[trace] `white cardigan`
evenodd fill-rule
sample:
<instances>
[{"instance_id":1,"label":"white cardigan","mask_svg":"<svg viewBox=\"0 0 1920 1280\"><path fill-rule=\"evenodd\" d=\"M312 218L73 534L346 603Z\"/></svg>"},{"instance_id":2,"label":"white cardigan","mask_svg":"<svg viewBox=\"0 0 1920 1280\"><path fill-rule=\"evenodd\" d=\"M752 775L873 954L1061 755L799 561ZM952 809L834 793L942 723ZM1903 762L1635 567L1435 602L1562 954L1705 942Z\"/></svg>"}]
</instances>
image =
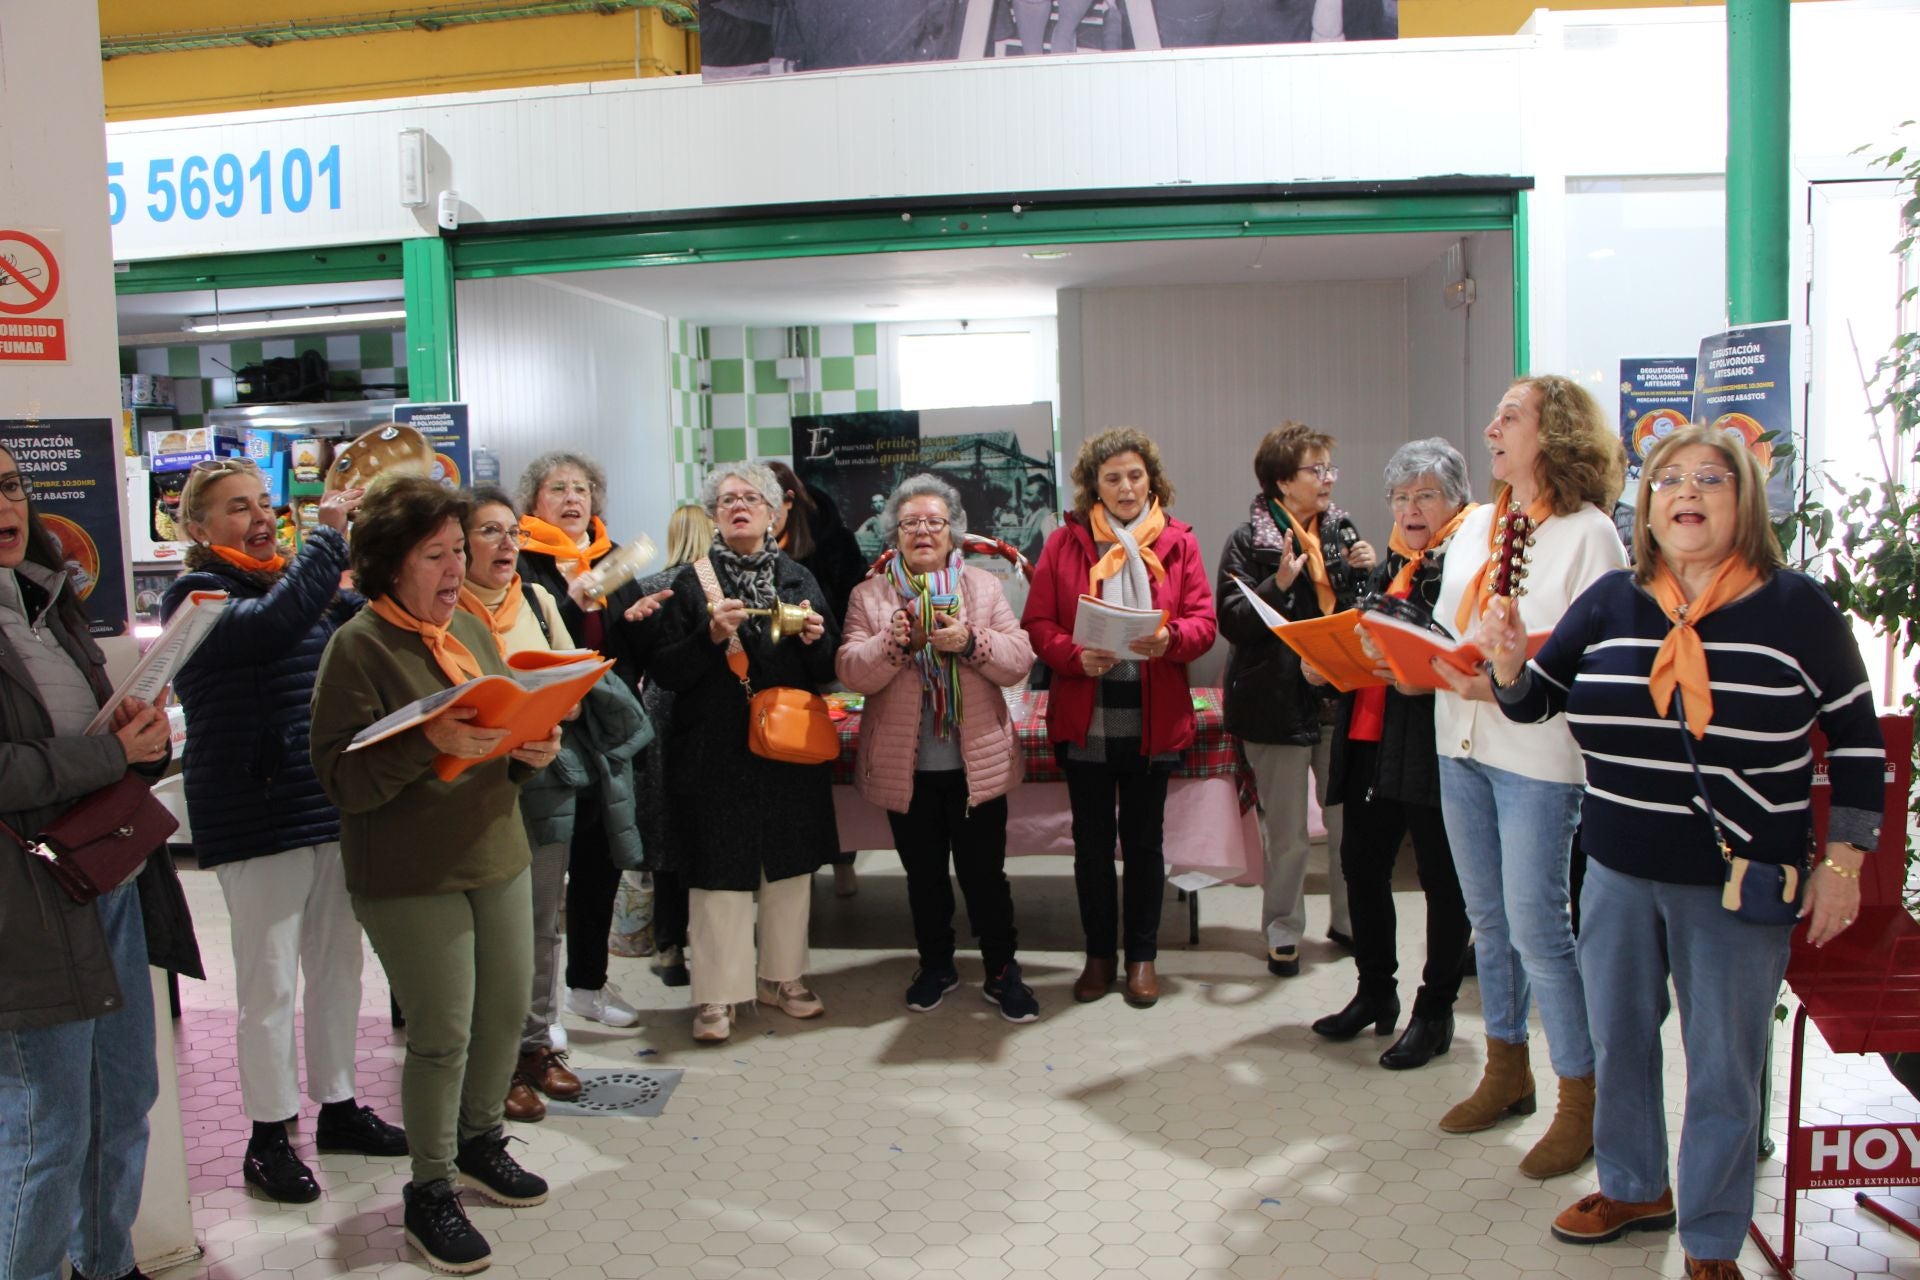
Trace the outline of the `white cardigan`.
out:
<instances>
[{"instance_id":1,"label":"white cardigan","mask_svg":"<svg viewBox=\"0 0 1920 1280\"><path fill-rule=\"evenodd\" d=\"M1472 701L1445 691L1436 694L1435 723L1437 753L1445 758L1462 758L1538 780L1584 785L1584 762L1562 715L1538 724L1515 724L1493 703ZM1530 632L1553 628L1580 593L1607 572L1626 567L1627 559L1612 519L1594 505L1588 505L1571 514L1551 517L1535 532L1520 604L1522 621ZM1453 634L1457 610L1470 580L1487 560L1488 536L1496 508L1489 502L1469 516L1448 546L1434 620Z\"/></svg>"}]
</instances>

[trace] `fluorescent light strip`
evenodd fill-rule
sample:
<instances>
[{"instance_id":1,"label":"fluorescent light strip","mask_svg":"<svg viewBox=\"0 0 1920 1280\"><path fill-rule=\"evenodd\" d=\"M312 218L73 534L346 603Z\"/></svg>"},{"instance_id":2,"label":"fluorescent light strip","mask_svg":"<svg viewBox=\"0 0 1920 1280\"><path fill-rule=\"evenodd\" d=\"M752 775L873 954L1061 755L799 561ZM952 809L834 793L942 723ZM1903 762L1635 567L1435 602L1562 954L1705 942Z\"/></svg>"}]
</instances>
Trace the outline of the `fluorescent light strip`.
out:
<instances>
[{"instance_id":1,"label":"fluorescent light strip","mask_svg":"<svg viewBox=\"0 0 1920 1280\"><path fill-rule=\"evenodd\" d=\"M391 321L402 321L407 317L404 308L396 309L325 315L270 316L262 319L246 319L239 317L227 317L211 321L191 323L184 327L185 333L210 334L289 329L309 329Z\"/></svg>"}]
</instances>

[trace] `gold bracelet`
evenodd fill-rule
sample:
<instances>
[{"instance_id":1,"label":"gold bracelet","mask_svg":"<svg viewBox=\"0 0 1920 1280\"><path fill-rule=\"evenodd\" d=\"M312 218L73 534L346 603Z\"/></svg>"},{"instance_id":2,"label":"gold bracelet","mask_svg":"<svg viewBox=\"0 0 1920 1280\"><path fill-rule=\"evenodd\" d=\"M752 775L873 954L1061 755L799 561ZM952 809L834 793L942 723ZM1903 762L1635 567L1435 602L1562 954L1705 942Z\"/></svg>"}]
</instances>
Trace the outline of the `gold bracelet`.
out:
<instances>
[{"instance_id":1,"label":"gold bracelet","mask_svg":"<svg viewBox=\"0 0 1920 1280\"><path fill-rule=\"evenodd\" d=\"M1826 857L1820 865L1844 879L1859 880L1861 873L1861 868L1848 869L1837 863L1830 857Z\"/></svg>"}]
</instances>

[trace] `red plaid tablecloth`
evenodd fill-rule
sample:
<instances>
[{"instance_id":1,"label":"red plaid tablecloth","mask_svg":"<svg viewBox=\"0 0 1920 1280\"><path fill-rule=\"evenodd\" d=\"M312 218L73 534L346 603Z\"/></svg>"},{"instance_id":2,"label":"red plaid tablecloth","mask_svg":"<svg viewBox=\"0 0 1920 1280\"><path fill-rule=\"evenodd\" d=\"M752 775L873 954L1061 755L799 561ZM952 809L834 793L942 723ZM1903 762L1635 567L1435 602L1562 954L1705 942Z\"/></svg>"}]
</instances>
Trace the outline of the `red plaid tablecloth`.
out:
<instances>
[{"instance_id":1,"label":"red plaid tablecloth","mask_svg":"<svg viewBox=\"0 0 1920 1280\"><path fill-rule=\"evenodd\" d=\"M1195 742L1184 753L1173 775L1178 778L1233 776L1237 781L1241 811L1251 809L1256 801L1255 784L1234 737L1224 727L1221 690L1215 686L1193 689L1197 723ZM1023 717L1016 723L1024 757L1026 781L1038 783L1062 781L1064 776L1046 731L1047 691L1028 693ZM842 750L834 770L834 783L852 785L861 714L851 713L837 723Z\"/></svg>"}]
</instances>

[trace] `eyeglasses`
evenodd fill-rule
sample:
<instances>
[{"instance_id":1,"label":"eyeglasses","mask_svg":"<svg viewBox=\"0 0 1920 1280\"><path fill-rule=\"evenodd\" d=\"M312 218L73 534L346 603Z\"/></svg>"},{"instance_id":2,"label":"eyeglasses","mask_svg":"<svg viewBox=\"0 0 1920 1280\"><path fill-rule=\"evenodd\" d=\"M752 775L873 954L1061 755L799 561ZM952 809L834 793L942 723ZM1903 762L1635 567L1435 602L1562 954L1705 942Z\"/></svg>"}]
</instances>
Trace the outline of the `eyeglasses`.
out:
<instances>
[{"instance_id":1,"label":"eyeglasses","mask_svg":"<svg viewBox=\"0 0 1920 1280\"><path fill-rule=\"evenodd\" d=\"M473 537L490 542L506 541L515 547L523 546L525 537L523 530L517 525L503 525L491 522L479 526L473 530Z\"/></svg>"},{"instance_id":2,"label":"eyeglasses","mask_svg":"<svg viewBox=\"0 0 1920 1280\"><path fill-rule=\"evenodd\" d=\"M950 519L935 517L907 517L899 520L898 524L899 528L911 533L925 532L940 533L948 529L951 523Z\"/></svg>"},{"instance_id":3,"label":"eyeglasses","mask_svg":"<svg viewBox=\"0 0 1920 1280\"><path fill-rule=\"evenodd\" d=\"M544 486L542 490L545 494L555 497L578 496L591 496L591 486L583 482L555 482Z\"/></svg>"},{"instance_id":4,"label":"eyeglasses","mask_svg":"<svg viewBox=\"0 0 1920 1280\"><path fill-rule=\"evenodd\" d=\"M1330 483L1338 480L1341 471L1336 465L1323 463L1301 468L1312 473L1321 481Z\"/></svg>"},{"instance_id":5,"label":"eyeglasses","mask_svg":"<svg viewBox=\"0 0 1920 1280\"><path fill-rule=\"evenodd\" d=\"M1688 472L1676 466L1664 467L1652 477L1650 484L1651 490L1658 491L1679 486L1691 479L1700 488L1708 492L1716 492L1722 486L1734 481L1734 475L1731 471L1718 469L1705 469Z\"/></svg>"},{"instance_id":6,"label":"eyeglasses","mask_svg":"<svg viewBox=\"0 0 1920 1280\"><path fill-rule=\"evenodd\" d=\"M1397 512L1413 507L1428 505L1442 500L1445 496L1441 491L1432 489L1423 489L1409 494L1392 494L1389 498L1390 509Z\"/></svg>"},{"instance_id":7,"label":"eyeglasses","mask_svg":"<svg viewBox=\"0 0 1920 1280\"><path fill-rule=\"evenodd\" d=\"M716 508L724 510L742 507L749 508L763 507L768 505L764 496L754 492L746 493L729 493L720 495L716 500Z\"/></svg>"},{"instance_id":8,"label":"eyeglasses","mask_svg":"<svg viewBox=\"0 0 1920 1280\"><path fill-rule=\"evenodd\" d=\"M15 501L22 501L30 497L33 491L33 484L30 478L16 471L0 476L0 495Z\"/></svg>"}]
</instances>

